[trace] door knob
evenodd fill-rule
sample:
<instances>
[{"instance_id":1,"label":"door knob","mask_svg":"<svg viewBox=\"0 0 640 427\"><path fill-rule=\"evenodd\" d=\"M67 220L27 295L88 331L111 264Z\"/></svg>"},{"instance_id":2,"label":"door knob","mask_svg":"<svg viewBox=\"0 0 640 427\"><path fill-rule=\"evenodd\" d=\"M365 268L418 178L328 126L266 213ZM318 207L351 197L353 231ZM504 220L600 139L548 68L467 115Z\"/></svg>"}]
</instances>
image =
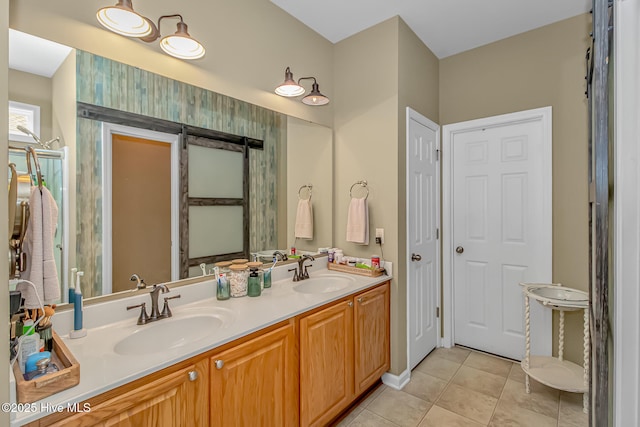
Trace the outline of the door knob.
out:
<instances>
[{"instance_id":1,"label":"door knob","mask_svg":"<svg viewBox=\"0 0 640 427\"><path fill-rule=\"evenodd\" d=\"M411 260L414 261L421 261L421 255L413 253L411 257Z\"/></svg>"},{"instance_id":2,"label":"door knob","mask_svg":"<svg viewBox=\"0 0 640 427\"><path fill-rule=\"evenodd\" d=\"M455 249L456 253L461 254L464 252L464 248L461 246L459 246Z\"/></svg>"},{"instance_id":3,"label":"door knob","mask_svg":"<svg viewBox=\"0 0 640 427\"><path fill-rule=\"evenodd\" d=\"M222 369L224 365L224 361L222 360L215 360L215 362L214 362L217 369Z\"/></svg>"},{"instance_id":4,"label":"door knob","mask_svg":"<svg viewBox=\"0 0 640 427\"><path fill-rule=\"evenodd\" d=\"M192 382L197 380L198 376L198 375L197 371L189 371L188 376L190 381Z\"/></svg>"}]
</instances>

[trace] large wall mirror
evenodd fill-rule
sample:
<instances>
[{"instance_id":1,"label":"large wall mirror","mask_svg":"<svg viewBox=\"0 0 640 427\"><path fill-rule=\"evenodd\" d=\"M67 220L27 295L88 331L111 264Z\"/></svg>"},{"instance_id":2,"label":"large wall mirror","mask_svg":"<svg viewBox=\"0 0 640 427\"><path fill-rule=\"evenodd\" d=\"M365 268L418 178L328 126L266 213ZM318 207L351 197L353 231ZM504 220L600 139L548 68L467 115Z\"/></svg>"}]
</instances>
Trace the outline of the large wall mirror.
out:
<instances>
[{"instance_id":1,"label":"large wall mirror","mask_svg":"<svg viewBox=\"0 0 640 427\"><path fill-rule=\"evenodd\" d=\"M333 146L331 129L271 111L175 81L132 67L10 29L9 99L18 106L33 106L39 109L39 129L32 129L41 141L53 141L49 150L36 145L46 184L58 202L59 216L55 253L64 304L72 267L86 271L82 292L89 298L133 288L135 284L128 280L136 272L148 283L173 280L186 276L178 271L180 251L191 251L195 256L217 250L226 230L224 224L237 222L236 211L199 206L190 212L175 192L180 172L176 145L182 140L176 135L156 135L152 131L118 126L78 115L79 105L98 104L144 116L157 116L153 108L165 109L164 114L172 116L171 108L188 113L190 125L264 140L263 150L250 150L249 251L267 256L275 250L287 250L291 245L314 254L318 248L332 246L332 206ZM237 163L232 151L221 152L222 160L216 158L215 150L202 153L203 147L195 144L190 155L194 168L188 168L193 190L206 195L209 190L219 187L219 194L232 193L239 182L220 184L220 177L234 177L234 170L221 170L222 165L230 167ZM312 239L295 239L294 230L297 202L309 196L299 188L312 185L314 227ZM18 113L10 124L9 159L21 170L26 170L24 147L34 142L16 128L22 123ZM168 252L157 258L122 256L123 249L113 249L139 245L146 254L168 244ZM176 223L186 215L190 218L189 248L178 248ZM119 202L113 199L116 188L128 188L132 194ZM135 89L118 86L126 77L136 77ZM203 275L199 266L191 266L185 275L192 277ZM219 114L206 114L207 103L217 105ZM194 98L201 108L190 112ZM190 98L180 98L175 91L187 93ZM211 164L218 164L219 175L212 171ZM105 146L112 146L107 157L103 151ZM145 232L139 236L133 235L138 228ZM162 209L166 205L166 215L158 214ZM140 226L130 226L134 218Z\"/></svg>"}]
</instances>

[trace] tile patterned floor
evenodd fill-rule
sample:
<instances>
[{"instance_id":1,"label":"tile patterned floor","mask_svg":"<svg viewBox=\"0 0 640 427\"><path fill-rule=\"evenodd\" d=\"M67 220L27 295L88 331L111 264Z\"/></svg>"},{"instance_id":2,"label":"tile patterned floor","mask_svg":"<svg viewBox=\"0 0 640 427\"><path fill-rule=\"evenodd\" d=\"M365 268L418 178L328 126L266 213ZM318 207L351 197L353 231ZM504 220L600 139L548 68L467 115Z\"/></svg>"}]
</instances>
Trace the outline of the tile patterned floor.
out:
<instances>
[{"instance_id":1,"label":"tile patterned floor","mask_svg":"<svg viewBox=\"0 0 640 427\"><path fill-rule=\"evenodd\" d=\"M531 380L531 394L526 394L524 385L525 377L519 364L493 356L459 347L449 349L439 348L435 350L413 370L410 381L401 392L382 385L339 422L338 426L365 427L476 427L480 426L499 427L507 426L512 427L579 427L588 426L587 415L582 412L582 395L558 391Z\"/></svg>"}]
</instances>

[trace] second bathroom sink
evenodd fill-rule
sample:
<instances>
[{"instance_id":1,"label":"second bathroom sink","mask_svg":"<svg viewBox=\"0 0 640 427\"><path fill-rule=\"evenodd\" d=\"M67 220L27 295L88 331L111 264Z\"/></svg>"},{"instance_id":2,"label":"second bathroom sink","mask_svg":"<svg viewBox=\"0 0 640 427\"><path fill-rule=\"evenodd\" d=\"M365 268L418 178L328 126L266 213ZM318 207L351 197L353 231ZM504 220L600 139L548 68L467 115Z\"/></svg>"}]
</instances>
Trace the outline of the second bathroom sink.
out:
<instances>
[{"instance_id":1,"label":"second bathroom sink","mask_svg":"<svg viewBox=\"0 0 640 427\"><path fill-rule=\"evenodd\" d=\"M324 274L324 275L307 279L298 284L293 287L294 291L302 293L313 294L335 292L345 288L355 281L353 278L336 275Z\"/></svg>"}]
</instances>

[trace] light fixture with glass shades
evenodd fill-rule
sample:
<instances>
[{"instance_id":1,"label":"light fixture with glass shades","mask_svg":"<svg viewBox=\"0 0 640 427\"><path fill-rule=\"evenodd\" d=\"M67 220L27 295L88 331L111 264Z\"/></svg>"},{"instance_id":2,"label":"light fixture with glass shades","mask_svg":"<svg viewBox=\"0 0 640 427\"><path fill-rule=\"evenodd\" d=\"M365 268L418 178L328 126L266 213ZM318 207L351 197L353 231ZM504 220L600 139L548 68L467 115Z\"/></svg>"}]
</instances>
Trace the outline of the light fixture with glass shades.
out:
<instances>
[{"instance_id":1,"label":"light fixture with glass shades","mask_svg":"<svg viewBox=\"0 0 640 427\"><path fill-rule=\"evenodd\" d=\"M131 0L119 0L115 6L101 8L97 13L97 19L103 26L112 31L125 36L138 38L145 42L150 43L161 37L159 29L161 20L165 18L179 18L177 25L177 31L173 34L162 38L160 42L161 49L166 53L180 59L199 59L205 55L205 48L188 33L187 26L180 14L164 15L159 18L157 26L148 18L141 15L134 11Z\"/></svg>"},{"instance_id":2,"label":"light fixture with glass shades","mask_svg":"<svg viewBox=\"0 0 640 427\"><path fill-rule=\"evenodd\" d=\"M306 90L300 85L300 81L305 80L313 80L312 88L311 92L302 99L302 102L307 105L316 106L325 105L329 103L329 99L319 91L319 85L314 77L305 77L299 78L297 82L294 79L290 67L287 67L285 71L285 81L275 89L275 93L281 96L288 97L296 97L305 94Z\"/></svg>"}]
</instances>

